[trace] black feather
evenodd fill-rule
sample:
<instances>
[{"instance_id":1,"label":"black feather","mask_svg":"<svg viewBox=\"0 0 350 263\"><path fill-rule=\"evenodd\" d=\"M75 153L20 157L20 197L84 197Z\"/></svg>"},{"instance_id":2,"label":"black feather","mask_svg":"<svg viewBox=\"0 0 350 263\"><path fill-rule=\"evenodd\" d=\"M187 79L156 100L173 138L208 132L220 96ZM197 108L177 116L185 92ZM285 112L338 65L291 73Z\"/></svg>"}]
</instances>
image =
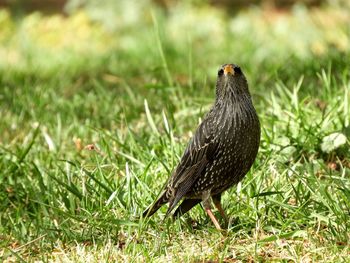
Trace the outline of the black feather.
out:
<instances>
[{"instance_id":1,"label":"black feather","mask_svg":"<svg viewBox=\"0 0 350 263\"><path fill-rule=\"evenodd\" d=\"M175 211L173 216L176 218L181 216L187 212L196 205L201 202L201 199L184 199L182 203L180 205Z\"/></svg>"}]
</instances>

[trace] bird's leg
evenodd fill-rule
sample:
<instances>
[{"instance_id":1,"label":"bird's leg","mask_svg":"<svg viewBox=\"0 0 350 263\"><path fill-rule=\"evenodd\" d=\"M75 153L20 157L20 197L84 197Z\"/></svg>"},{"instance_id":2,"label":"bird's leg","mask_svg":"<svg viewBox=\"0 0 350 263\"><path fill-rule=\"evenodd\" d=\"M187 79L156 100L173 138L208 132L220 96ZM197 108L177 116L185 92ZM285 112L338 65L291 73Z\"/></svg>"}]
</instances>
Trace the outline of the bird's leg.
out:
<instances>
[{"instance_id":1,"label":"bird's leg","mask_svg":"<svg viewBox=\"0 0 350 263\"><path fill-rule=\"evenodd\" d=\"M211 209L210 198L210 191L205 191L202 196L203 204L205 210L208 215L214 224L216 228L216 229L220 230L222 229L218 221L214 215Z\"/></svg>"},{"instance_id":2,"label":"bird's leg","mask_svg":"<svg viewBox=\"0 0 350 263\"><path fill-rule=\"evenodd\" d=\"M206 213L207 213L217 229L220 230L222 230L220 225L218 221L214 215L210 208L205 208Z\"/></svg>"},{"instance_id":3,"label":"bird's leg","mask_svg":"<svg viewBox=\"0 0 350 263\"><path fill-rule=\"evenodd\" d=\"M221 194L217 194L217 195L212 196L212 199L215 206L218 210L221 216L224 218L226 225L228 225L229 221L227 216L222 207L221 202Z\"/></svg>"}]
</instances>

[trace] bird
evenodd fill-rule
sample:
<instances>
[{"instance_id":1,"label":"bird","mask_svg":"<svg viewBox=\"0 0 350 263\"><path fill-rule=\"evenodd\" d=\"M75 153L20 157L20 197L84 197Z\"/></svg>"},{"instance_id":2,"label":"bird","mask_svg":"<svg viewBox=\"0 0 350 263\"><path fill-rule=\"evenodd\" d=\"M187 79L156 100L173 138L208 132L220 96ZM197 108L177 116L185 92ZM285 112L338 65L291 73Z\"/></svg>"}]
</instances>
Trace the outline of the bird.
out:
<instances>
[{"instance_id":1,"label":"bird","mask_svg":"<svg viewBox=\"0 0 350 263\"><path fill-rule=\"evenodd\" d=\"M182 201L173 214L174 218L180 217L201 202L205 211L217 229L222 229L212 210L211 200L227 224L228 219L221 205L221 197L222 193L243 179L255 161L258 152L260 141L260 123L249 92L247 79L239 66L235 64L224 64L219 68L217 77L214 103L197 128L189 142L177 166L173 171L167 181L157 200L143 212L143 217L151 217L163 204L170 203L165 218L167 218L177 205Z\"/></svg>"}]
</instances>

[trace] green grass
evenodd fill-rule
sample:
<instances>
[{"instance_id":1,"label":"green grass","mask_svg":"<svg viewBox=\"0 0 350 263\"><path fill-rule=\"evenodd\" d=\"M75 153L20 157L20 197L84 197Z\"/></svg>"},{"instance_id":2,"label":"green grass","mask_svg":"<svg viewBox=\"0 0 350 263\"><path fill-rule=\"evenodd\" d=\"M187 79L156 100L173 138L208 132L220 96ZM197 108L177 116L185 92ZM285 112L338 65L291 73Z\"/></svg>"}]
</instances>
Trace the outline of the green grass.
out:
<instances>
[{"instance_id":1,"label":"green grass","mask_svg":"<svg viewBox=\"0 0 350 263\"><path fill-rule=\"evenodd\" d=\"M185 37L167 29L187 23L175 13L167 17L156 11L142 23L111 34L101 26L72 15L76 28L88 28L88 38L94 38L93 48L78 44L88 40L78 34L75 45L80 50L51 49L29 34L24 45L18 44L23 36L21 32L28 24L44 25L50 18L30 17L16 23L7 15L1 14L3 23L11 23L11 32L5 32L10 40L1 38L2 50L14 52L20 59L15 63L10 59L1 62L0 73L0 256L2 260L85 261L153 261L198 262L210 260L232 263L236 260L341 262L349 261L350 219L350 153L349 149L350 127L350 57L348 48L334 48L333 39L321 40L332 28L321 30L311 22L301 26L316 34L298 39L305 49L302 53L279 40L286 32L274 33L274 24L248 22L247 17L265 20L254 10L230 20L221 11L204 8L192 16L201 21L207 19L220 29L220 35L209 38L216 31L204 24L201 30L192 28ZM142 212L157 196L172 170L176 165L193 131L213 101L216 70L221 63L238 62L246 73L262 127L262 140L257 160L243 181L223 195L224 207L231 219L226 233L218 233L199 205L178 221L163 220L166 206L150 219L138 219ZM328 150L322 146L328 135L336 132L346 135L346 143ZM297 28L301 10L286 17L290 35L301 30ZM321 54L313 52L308 44L315 35L327 51ZM337 28L348 38L349 31L340 21ZM244 31L230 30L230 25L240 24ZM98 42L108 41L105 48L98 52ZM255 40L250 32L266 31ZM129 39L131 35L142 43L137 45ZM64 38L65 27L55 38ZM69 31L70 20L64 22ZM178 25L173 21L183 21Z\"/></svg>"}]
</instances>

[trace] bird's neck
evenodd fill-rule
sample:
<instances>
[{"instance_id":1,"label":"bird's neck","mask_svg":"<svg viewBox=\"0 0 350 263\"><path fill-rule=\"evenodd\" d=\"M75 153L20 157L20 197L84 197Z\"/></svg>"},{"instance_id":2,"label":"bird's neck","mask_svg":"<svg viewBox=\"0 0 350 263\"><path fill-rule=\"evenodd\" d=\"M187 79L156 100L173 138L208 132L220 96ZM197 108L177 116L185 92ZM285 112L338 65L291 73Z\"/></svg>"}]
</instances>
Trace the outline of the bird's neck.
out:
<instances>
[{"instance_id":1,"label":"bird's neck","mask_svg":"<svg viewBox=\"0 0 350 263\"><path fill-rule=\"evenodd\" d=\"M235 107L236 106L240 106L241 104L252 105L252 101L249 92L241 90L235 90L234 92L230 89L227 90L221 94L217 94L215 103L216 105L218 104L222 106L231 106Z\"/></svg>"}]
</instances>

